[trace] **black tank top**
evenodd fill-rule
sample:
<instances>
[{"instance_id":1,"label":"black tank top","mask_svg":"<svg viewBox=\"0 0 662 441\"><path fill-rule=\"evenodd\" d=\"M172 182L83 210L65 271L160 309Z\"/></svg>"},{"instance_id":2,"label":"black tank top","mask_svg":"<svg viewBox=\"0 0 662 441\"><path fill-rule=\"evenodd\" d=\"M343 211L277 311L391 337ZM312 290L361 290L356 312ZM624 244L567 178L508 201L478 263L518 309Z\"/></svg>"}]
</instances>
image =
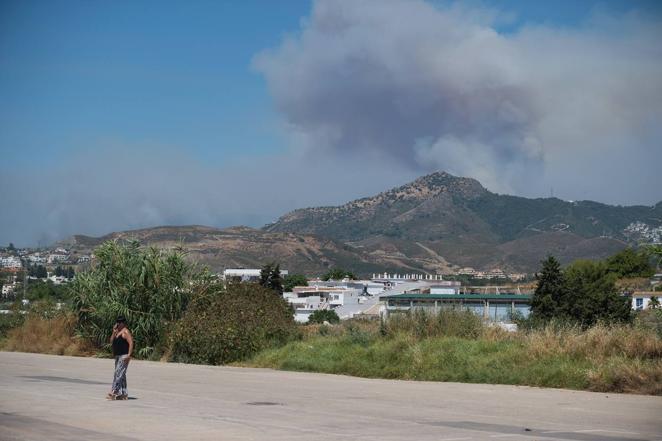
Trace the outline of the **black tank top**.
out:
<instances>
[{"instance_id":1,"label":"black tank top","mask_svg":"<svg viewBox=\"0 0 662 441\"><path fill-rule=\"evenodd\" d=\"M123 355L128 354L129 346L128 342L123 336L118 336L113 339L112 344L113 356L119 356Z\"/></svg>"}]
</instances>

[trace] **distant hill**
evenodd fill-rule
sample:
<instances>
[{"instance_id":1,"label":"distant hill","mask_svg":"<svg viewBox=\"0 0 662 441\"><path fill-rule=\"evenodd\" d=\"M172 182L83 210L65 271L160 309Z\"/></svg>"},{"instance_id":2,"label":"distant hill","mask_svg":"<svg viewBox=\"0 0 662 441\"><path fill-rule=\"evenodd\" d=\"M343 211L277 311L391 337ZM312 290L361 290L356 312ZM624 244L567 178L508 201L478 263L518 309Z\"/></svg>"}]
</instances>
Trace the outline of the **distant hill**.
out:
<instances>
[{"instance_id":1,"label":"distant hill","mask_svg":"<svg viewBox=\"0 0 662 441\"><path fill-rule=\"evenodd\" d=\"M143 245L169 249L180 248L185 251L191 260L207 266L215 272L229 267L258 268L269 262L275 261L280 263L282 268L311 275L318 275L333 267L349 268L357 273L364 274L387 270L403 270L410 265L418 265L415 259L404 258L402 262L392 262L387 256L371 255L341 242L316 236L269 232L245 227L235 227L224 229L202 226L164 226L113 233L100 237L77 235L57 244L76 251L80 254L87 254L104 242L110 240L137 240Z\"/></svg>"},{"instance_id":2,"label":"distant hill","mask_svg":"<svg viewBox=\"0 0 662 441\"><path fill-rule=\"evenodd\" d=\"M662 231L662 202L654 206L613 206L589 201L569 202L554 198L531 199L492 193L475 180L439 172L422 177L411 183L370 197L353 201L341 206L300 209L287 214L263 229L268 232L292 232L322 236L348 243L371 256L386 254L408 258L421 257L426 253L431 259L456 265L487 269L496 266L510 270L533 271L549 252L566 262L579 258L603 258L631 244L649 241ZM430 271L441 270L441 266L431 262L421 268Z\"/></svg>"}]
</instances>

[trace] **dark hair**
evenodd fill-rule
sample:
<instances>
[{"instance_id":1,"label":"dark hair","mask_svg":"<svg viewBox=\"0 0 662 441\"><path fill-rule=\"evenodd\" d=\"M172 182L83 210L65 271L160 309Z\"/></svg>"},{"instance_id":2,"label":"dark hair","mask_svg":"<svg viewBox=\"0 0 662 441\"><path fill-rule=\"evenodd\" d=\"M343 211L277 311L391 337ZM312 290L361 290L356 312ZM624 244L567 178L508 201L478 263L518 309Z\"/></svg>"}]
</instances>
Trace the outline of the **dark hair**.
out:
<instances>
[{"instance_id":1,"label":"dark hair","mask_svg":"<svg viewBox=\"0 0 662 441\"><path fill-rule=\"evenodd\" d=\"M126 324L126 320L124 316L120 316L116 319L116 323L121 323Z\"/></svg>"}]
</instances>

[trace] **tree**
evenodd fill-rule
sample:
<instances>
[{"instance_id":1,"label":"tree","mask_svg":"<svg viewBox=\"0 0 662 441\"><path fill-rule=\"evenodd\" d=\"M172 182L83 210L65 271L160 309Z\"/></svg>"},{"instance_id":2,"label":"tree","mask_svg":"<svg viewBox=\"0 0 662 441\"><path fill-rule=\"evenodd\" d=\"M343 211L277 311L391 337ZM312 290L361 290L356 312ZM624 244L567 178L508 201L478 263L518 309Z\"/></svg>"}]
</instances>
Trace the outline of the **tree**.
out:
<instances>
[{"instance_id":1,"label":"tree","mask_svg":"<svg viewBox=\"0 0 662 441\"><path fill-rule=\"evenodd\" d=\"M651 277L654 273L654 269L650 263L651 253L646 249L636 251L631 248L627 248L608 258L606 261L607 268L609 272L616 274L618 278Z\"/></svg>"},{"instance_id":2,"label":"tree","mask_svg":"<svg viewBox=\"0 0 662 441\"><path fill-rule=\"evenodd\" d=\"M630 298L620 295L615 285L617 275L610 270L607 263L584 260L580 260L572 263L565 271L568 295L561 307L565 315L572 320L586 327L601 321L608 322L629 322L632 318Z\"/></svg>"},{"instance_id":3,"label":"tree","mask_svg":"<svg viewBox=\"0 0 662 441\"><path fill-rule=\"evenodd\" d=\"M283 282L283 288L285 292L291 292L295 286L308 286L308 280L304 275L300 274L289 274L284 277Z\"/></svg>"},{"instance_id":4,"label":"tree","mask_svg":"<svg viewBox=\"0 0 662 441\"><path fill-rule=\"evenodd\" d=\"M649 309L656 309L660 308L660 303L659 299L655 296L651 296L649 300Z\"/></svg>"},{"instance_id":5,"label":"tree","mask_svg":"<svg viewBox=\"0 0 662 441\"><path fill-rule=\"evenodd\" d=\"M309 316L308 323L313 324L311 323L316 323L321 324L325 322L332 324L336 324L340 322L339 316L337 314L334 310L316 310Z\"/></svg>"},{"instance_id":6,"label":"tree","mask_svg":"<svg viewBox=\"0 0 662 441\"><path fill-rule=\"evenodd\" d=\"M56 285L49 281L44 282L39 280L28 283L26 298L32 301L40 300L53 301L60 301L65 300L68 296L68 291L65 285Z\"/></svg>"},{"instance_id":7,"label":"tree","mask_svg":"<svg viewBox=\"0 0 662 441\"><path fill-rule=\"evenodd\" d=\"M559 318L563 314L562 305L568 294L564 277L558 260L552 256L548 256L545 260L541 262L542 267L540 273L535 274L538 283L532 298L531 307L532 318L545 321L555 318Z\"/></svg>"},{"instance_id":8,"label":"tree","mask_svg":"<svg viewBox=\"0 0 662 441\"><path fill-rule=\"evenodd\" d=\"M647 247L647 250L653 261L655 266L655 270L659 270L662 265L662 245L651 245Z\"/></svg>"},{"instance_id":9,"label":"tree","mask_svg":"<svg viewBox=\"0 0 662 441\"><path fill-rule=\"evenodd\" d=\"M280 268L279 264L269 263L264 266L261 271L259 284L264 287L271 289L276 292L280 295L282 295L283 291L282 279L280 273Z\"/></svg>"},{"instance_id":10,"label":"tree","mask_svg":"<svg viewBox=\"0 0 662 441\"><path fill-rule=\"evenodd\" d=\"M355 281L356 277L352 272L339 268L331 268L327 273L322 276L322 281L335 280L341 280L345 278L351 279Z\"/></svg>"},{"instance_id":11,"label":"tree","mask_svg":"<svg viewBox=\"0 0 662 441\"><path fill-rule=\"evenodd\" d=\"M28 269L28 275L34 277L42 279L49 277L46 268L42 265L31 265Z\"/></svg>"}]
</instances>

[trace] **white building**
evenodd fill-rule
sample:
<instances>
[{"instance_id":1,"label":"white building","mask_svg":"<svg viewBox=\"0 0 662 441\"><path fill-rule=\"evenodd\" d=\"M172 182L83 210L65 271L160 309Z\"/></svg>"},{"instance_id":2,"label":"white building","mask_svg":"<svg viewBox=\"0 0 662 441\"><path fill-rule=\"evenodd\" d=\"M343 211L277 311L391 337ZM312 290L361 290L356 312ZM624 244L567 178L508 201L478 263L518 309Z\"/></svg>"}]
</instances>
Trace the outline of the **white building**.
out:
<instances>
[{"instance_id":1,"label":"white building","mask_svg":"<svg viewBox=\"0 0 662 441\"><path fill-rule=\"evenodd\" d=\"M28 261L31 263L36 263L34 264L41 263L46 263L47 259L47 258L43 256L39 253L35 253L27 256Z\"/></svg>"},{"instance_id":2,"label":"white building","mask_svg":"<svg viewBox=\"0 0 662 441\"><path fill-rule=\"evenodd\" d=\"M68 282L68 279L62 276L61 276L52 275L48 277L47 280L51 281L53 284L58 285Z\"/></svg>"},{"instance_id":3,"label":"white building","mask_svg":"<svg viewBox=\"0 0 662 441\"><path fill-rule=\"evenodd\" d=\"M18 269L22 268L22 264L21 259L15 256L7 256L5 257L0 257L0 264L3 268Z\"/></svg>"},{"instance_id":4,"label":"white building","mask_svg":"<svg viewBox=\"0 0 662 441\"><path fill-rule=\"evenodd\" d=\"M67 261L69 257L67 254L52 253L54 254L49 254L48 257L47 262L50 264Z\"/></svg>"},{"instance_id":5,"label":"white building","mask_svg":"<svg viewBox=\"0 0 662 441\"><path fill-rule=\"evenodd\" d=\"M295 309L295 320L298 322L307 322L309 317L314 311L319 310L332 309L337 310L339 317L343 318L342 308L350 304L355 305L361 305L366 299L362 296L363 288L355 288L313 285L307 286L295 287L292 292L287 292L282 295Z\"/></svg>"},{"instance_id":6,"label":"white building","mask_svg":"<svg viewBox=\"0 0 662 441\"><path fill-rule=\"evenodd\" d=\"M2 290L1 291L2 297L7 297L11 296L14 292L16 287L15 283L11 283L13 284L6 284L2 286Z\"/></svg>"},{"instance_id":7,"label":"white building","mask_svg":"<svg viewBox=\"0 0 662 441\"><path fill-rule=\"evenodd\" d=\"M226 280L229 278L238 278L242 281L256 281L260 279L261 269L232 268L224 269L223 275L223 279ZM280 272L281 277L288 275L288 270L281 269Z\"/></svg>"},{"instance_id":8,"label":"white building","mask_svg":"<svg viewBox=\"0 0 662 441\"><path fill-rule=\"evenodd\" d=\"M351 288L361 290L362 293L373 296L381 294L385 291L387 284L381 281L363 280L354 280L346 278L342 280L335 280L323 281L318 279L309 281L310 286L330 287L347 288Z\"/></svg>"},{"instance_id":9,"label":"white building","mask_svg":"<svg viewBox=\"0 0 662 441\"><path fill-rule=\"evenodd\" d=\"M474 268L470 267L467 267L460 269L458 272L459 275L466 275L472 277L474 277L476 273L476 271Z\"/></svg>"},{"instance_id":10,"label":"white building","mask_svg":"<svg viewBox=\"0 0 662 441\"><path fill-rule=\"evenodd\" d=\"M641 291L639 292L634 292L632 295L632 309L637 310L643 310L647 309L651 307L651 298L654 297L658 299L658 305L662 300L662 292L648 291Z\"/></svg>"},{"instance_id":11,"label":"white building","mask_svg":"<svg viewBox=\"0 0 662 441\"><path fill-rule=\"evenodd\" d=\"M440 282L434 283L430 285L430 294L459 294L461 287L461 282L457 281L444 281Z\"/></svg>"}]
</instances>

